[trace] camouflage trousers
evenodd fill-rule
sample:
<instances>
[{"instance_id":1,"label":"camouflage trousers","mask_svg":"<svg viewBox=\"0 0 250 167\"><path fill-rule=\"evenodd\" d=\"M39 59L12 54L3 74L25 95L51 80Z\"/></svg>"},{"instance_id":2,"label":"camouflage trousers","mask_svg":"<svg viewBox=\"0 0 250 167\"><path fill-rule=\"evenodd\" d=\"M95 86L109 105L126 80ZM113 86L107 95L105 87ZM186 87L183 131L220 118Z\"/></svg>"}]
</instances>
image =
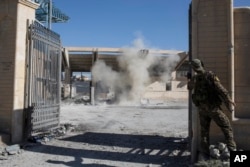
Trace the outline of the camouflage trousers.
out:
<instances>
[{"instance_id":1,"label":"camouflage trousers","mask_svg":"<svg viewBox=\"0 0 250 167\"><path fill-rule=\"evenodd\" d=\"M233 131L229 120L225 113L218 108L211 110L205 107L199 107L199 114L201 129L201 151L205 153L209 154L209 147L210 143L208 142L210 141L209 137L210 125L212 119L220 128L224 134L227 146L230 150L232 150L236 149L236 144L233 137Z\"/></svg>"}]
</instances>

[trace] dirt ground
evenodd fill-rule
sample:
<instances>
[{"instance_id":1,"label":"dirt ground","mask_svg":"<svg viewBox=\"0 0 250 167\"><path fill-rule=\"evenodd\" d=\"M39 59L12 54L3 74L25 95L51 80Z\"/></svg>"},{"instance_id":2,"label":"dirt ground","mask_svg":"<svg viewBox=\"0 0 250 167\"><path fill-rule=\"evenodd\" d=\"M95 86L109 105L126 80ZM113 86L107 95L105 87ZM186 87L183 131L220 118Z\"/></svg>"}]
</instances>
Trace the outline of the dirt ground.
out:
<instances>
[{"instance_id":1,"label":"dirt ground","mask_svg":"<svg viewBox=\"0 0 250 167\"><path fill-rule=\"evenodd\" d=\"M167 166L174 167L190 166L190 155L188 141L188 107L187 102L168 102L150 101L150 103L145 105L127 105L121 106L104 104L95 106L62 102L60 120L61 118L61 125L65 125L65 134L57 137L47 137L45 141L34 143L30 142L23 144L18 154L14 155L8 155L0 160L0 167L20 167L61 166L76 167L80 166L93 167L163 167Z\"/></svg>"}]
</instances>

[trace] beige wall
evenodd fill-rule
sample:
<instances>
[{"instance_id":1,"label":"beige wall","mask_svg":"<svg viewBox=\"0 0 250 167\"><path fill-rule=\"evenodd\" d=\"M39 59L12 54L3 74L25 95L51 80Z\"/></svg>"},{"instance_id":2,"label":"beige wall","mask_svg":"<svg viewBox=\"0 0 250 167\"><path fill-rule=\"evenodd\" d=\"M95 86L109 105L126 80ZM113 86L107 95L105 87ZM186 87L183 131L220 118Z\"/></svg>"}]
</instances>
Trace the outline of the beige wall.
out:
<instances>
[{"instance_id":1,"label":"beige wall","mask_svg":"<svg viewBox=\"0 0 250 167\"><path fill-rule=\"evenodd\" d=\"M249 64L250 60L249 56L250 50L250 33L249 29L250 25L250 8L235 8L234 11L234 30L235 52L235 100L237 105L235 110L234 117L234 122L233 120L234 126L235 136L238 146L245 149L250 149L250 142L249 144L250 136L249 128L250 124L250 72L250 68Z\"/></svg>"},{"instance_id":2,"label":"beige wall","mask_svg":"<svg viewBox=\"0 0 250 167\"><path fill-rule=\"evenodd\" d=\"M23 135L23 120L24 98L25 67L26 45L27 19L34 20L35 16L35 9L37 5L29 1L23 0L2 0L0 4L0 62L1 66L0 71L1 75L0 84L0 90L1 94L0 99L0 131L10 135L11 141L13 143L22 141Z\"/></svg>"},{"instance_id":3,"label":"beige wall","mask_svg":"<svg viewBox=\"0 0 250 167\"><path fill-rule=\"evenodd\" d=\"M229 69L230 69L229 65L230 59L229 59L231 47L232 46L230 33L231 19L230 8L231 0L219 0L221 1L213 0L193 0L193 30L192 34L194 38L193 39L193 46L192 50L193 52L193 56L201 59L205 64L206 70L213 70L219 77L223 85L227 88L229 88Z\"/></svg>"},{"instance_id":4,"label":"beige wall","mask_svg":"<svg viewBox=\"0 0 250 167\"><path fill-rule=\"evenodd\" d=\"M14 59L13 55L15 54L15 44L16 32L15 34L16 26L16 19L17 11L13 9L17 9L17 4L13 1L12 1L5 0L0 3L0 65L1 63L0 70L1 75L0 84L0 90L1 94L0 99L1 103L0 104L0 127L1 131L6 133L10 133L11 129L11 113L13 105L13 98L14 66Z\"/></svg>"},{"instance_id":5,"label":"beige wall","mask_svg":"<svg viewBox=\"0 0 250 167\"><path fill-rule=\"evenodd\" d=\"M233 52L232 45L233 47L232 28L232 0L193 0L192 3L192 54L193 58L197 58L201 59L204 63L207 70L212 70L217 74L220 79L222 84L228 89L232 97L234 97L233 92L234 94L233 83L233 77L234 77L232 64L233 58ZM220 129L213 122L210 129L211 143L215 143L219 141L224 141L224 136ZM200 134L199 125L199 120L193 120L193 127L194 135L193 143L194 152L199 146L199 132ZM193 118L197 118L196 108L193 105ZM231 120L231 115L227 110L225 112Z\"/></svg>"},{"instance_id":6,"label":"beige wall","mask_svg":"<svg viewBox=\"0 0 250 167\"><path fill-rule=\"evenodd\" d=\"M145 93L144 92L143 98L159 100L163 100L167 101L172 100L183 101L187 101L188 99L188 93L186 85L187 82L185 81L180 81L175 80L171 81L171 90L166 91L166 83L157 81L147 86Z\"/></svg>"},{"instance_id":7,"label":"beige wall","mask_svg":"<svg viewBox=\"0 0 250 167\"><path fill-rule=\"evenodd\" d=\"M250 61L249 55L250 51L250 30L249 32L250 26L250 8L240 8L234 10L234 23L235 29L234 33L235 41L235 99L237 104L236 108L237 112L235 112L235 117L240 118L250 118L250 104L249 106L250 100L250 67L249 63Z\"/></svg>"},{"instance_id":8,"label":"beige wall","mask_svg":"<svg viewBox=\"0 0 250 167\"><path fill-rule=\"evenodd\" d=\"M250 115L249 111L250 107L250 73L249 75L250 68L249 64L250 40L250 35L249 31L250 23L250 8L233 9L233 0L219 0L221 1L213 0L192 0L192 50L193 58L199 58L204 61L206 69L214 71L219 77L223 85L229 90L230 94L235 101L237 105L234 112L230 113L225 110L225 112L229 117L233 126L236 142L238 147L246 150L250 149L250 142L249 144L250 134L248 128L250 124ZM223 134L219 128L214 124L210 131L212 143L225 140ZM199 120L195 119L193 125L195 139L199 139ZM197 117L195 111L196 109L193 105L193 112L192 110L193 117ZM198 144L192 147L198 147Z\"/></svg>"}]
</instances>

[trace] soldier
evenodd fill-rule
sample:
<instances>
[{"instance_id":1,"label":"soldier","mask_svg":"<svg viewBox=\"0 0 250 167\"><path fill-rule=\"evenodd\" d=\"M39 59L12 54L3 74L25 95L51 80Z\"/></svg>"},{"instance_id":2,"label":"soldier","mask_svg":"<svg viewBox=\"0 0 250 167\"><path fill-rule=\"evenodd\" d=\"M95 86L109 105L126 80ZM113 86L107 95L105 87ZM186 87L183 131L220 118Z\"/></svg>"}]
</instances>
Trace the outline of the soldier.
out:
<instances>
[{"instance_id":1,"label":"soldier","mask_svg":"<svg viewBox=\"0 0 250 167\"><path fill-rule=\"evenodd\" d=\"M206 71L202 62L198 59L191 60L191 65L196 74L193 77L189 78L188 85L188 89L192 90L192 100L194 104L198 107L201 129L201 152L205 154L205 155L209 155L209 132L211 120L213 120L221 129L224 134L227 146L230 151L236 150L236 144L233 137L233 131L228 118L225 114L221 109L222 102L224 102L228 110L232 112L233 108L235 104L230 97L228 92L221 84L217 76L211 71Z\"/></svg>"}]
</instances>

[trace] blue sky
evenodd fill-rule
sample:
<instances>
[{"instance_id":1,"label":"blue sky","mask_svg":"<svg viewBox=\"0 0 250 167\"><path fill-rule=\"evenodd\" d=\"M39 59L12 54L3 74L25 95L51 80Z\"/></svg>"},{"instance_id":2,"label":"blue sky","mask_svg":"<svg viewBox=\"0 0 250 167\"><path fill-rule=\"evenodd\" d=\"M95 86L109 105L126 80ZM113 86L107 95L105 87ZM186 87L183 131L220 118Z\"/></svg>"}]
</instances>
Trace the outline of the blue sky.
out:
<instances>
[{"instance_id":1,"label":"blue sky","mask_svg":"<svg viewBox=\"0 0 250 167\"><path fill-rule=\"evenodd\" d=\"M143 37L144 41L146 45L155 48L167 50L177 50L188 51L188 11L191 0L53 0L53 4L70 17L70 20L66 23L57 23L52 25L52 29L61 35L61 38L63 46L101 47L122 47L131 45L134 40L139 37ZM234 6L250 6L250 0L234 0Z\"/></svg>"}]
</instances>

